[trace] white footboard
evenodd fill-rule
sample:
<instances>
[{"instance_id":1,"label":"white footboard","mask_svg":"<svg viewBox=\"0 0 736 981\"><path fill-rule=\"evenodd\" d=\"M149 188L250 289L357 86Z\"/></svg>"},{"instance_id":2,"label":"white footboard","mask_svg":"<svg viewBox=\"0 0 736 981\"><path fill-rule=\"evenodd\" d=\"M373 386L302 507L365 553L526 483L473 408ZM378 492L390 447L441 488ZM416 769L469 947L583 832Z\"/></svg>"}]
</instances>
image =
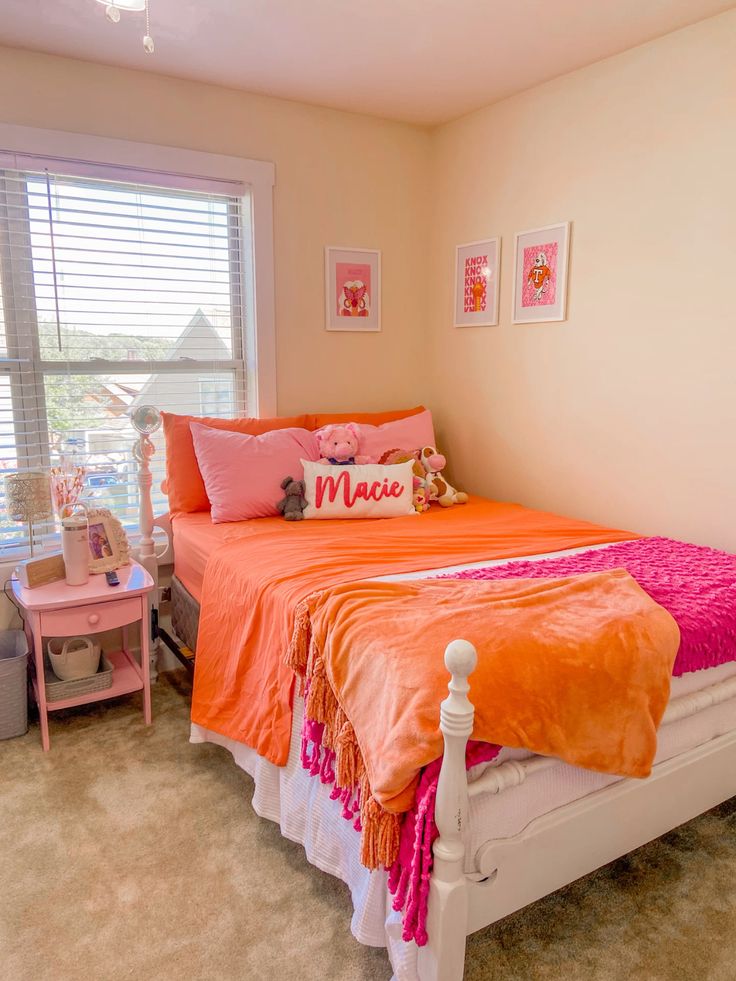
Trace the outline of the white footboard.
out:
<instances>
[{"instance_id":1,"label":"white footboard","mask_svg":"<svg viewBox=\"0 0 736 981\"><path fill-rule=\"evenodd\" d=\"M434 863L430 884L428 916L428 944L419 950L419 975L422 981L459 981L463 978L466 936L468 931L468 886L464 871L465 852L463 834L467 820L469 797L466 770L466 746L473 729L474 709L468 697L469 685L467 679L477 664L476 650L468 641L456 640L448 645L445 652L445 664L452 677L448 685L449 694L440 707L440 726L444 739L444 754L439 777L435 809L435 820L440 834L433 847Z\"/></svg>"},{"instance_id":2,"label":"white footboard","mask_svg":"<svg viewBox=\"0 0 736 981\"><path fill-rule=\"evenodd\" d=\"M506 916L686 822L736 794L736 677L672 700L661 724L665 726L707 708L726 703L733 706L733 729L655 766L647 780L623 779L533 820L522 832L508 839L488 839L476 852L471 863L467 863L463 837L471 795L481 792L500 793L521 783L531 774L557 764L559 760L537 756L520 762L512 761L488 769L469 789L465 762L467 742L473 730L474 710L468 696L468 677L478 661L473 645L457 639L445 650L445 664L451 675L449 694L440 707L440 726L445 742L435 807L435 820L440 834L434 845L434 866L430 882L427 945L417 951L420 981L462 981L467 935ZM476 871L468 877L463 870L471 864Z\"/></svg>"}]
</instances>

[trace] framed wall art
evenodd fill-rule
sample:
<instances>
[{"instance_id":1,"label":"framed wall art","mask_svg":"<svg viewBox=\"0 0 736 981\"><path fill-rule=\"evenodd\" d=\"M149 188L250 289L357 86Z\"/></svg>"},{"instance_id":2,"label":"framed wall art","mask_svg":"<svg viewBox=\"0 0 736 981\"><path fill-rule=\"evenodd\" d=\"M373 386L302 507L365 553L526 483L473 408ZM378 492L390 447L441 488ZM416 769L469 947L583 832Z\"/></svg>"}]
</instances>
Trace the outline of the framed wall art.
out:
<instances>
[{"instance_id":1,"label":"framed wall art","mask_svg":"<svg viewBox=\"0 0 736 981\"><path fill-rule=\"evenodd\" d=\"M515 238L513 309L513 324L563 321L566 317L566 303L570 226L569 222L518 233Z\"/></svg>"},{"instance_id":2,"label":"framed wall art","mask_svg":"<svg viewBox=\"0 0 736 981\"><path fill-rule=\"evenodd\" d=\"M498 323L500 249L500 238L495 238L456 246L455 275L454 327L494 326Z\"/></svg>"},{"instance_id":3,"label":"framed wall art","mask_svg":"<svg viewBox=\"0 0 736 981\"><path fill-rule=\"evenodd\" d=\"M380 304L381 300L381 252L376 250L335 247L328 246L325 250L326 329L332 331L349 331L368 332L381 330Z\"/></svg>"}]
</instances>

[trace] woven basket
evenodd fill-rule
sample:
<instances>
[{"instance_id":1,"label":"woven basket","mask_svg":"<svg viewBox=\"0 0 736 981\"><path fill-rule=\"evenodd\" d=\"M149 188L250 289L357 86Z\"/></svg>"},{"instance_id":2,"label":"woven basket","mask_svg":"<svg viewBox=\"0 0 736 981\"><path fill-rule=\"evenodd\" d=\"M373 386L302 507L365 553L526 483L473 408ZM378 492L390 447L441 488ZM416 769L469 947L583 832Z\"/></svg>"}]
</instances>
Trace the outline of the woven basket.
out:
<instances>
[{"instance_id":1,"label":"woven basket","mask_svg":"<svg viewBox=\"0 0 736 981\"><path fill-rule=\"evenodd\" d=\"M47 645L47 652L48 662L58 680L67 681L83 680L94 676L99 669L99 665L101 649L100 644L89 637L80 636L78 637L54 638L49 639Z\"/></svg>"},{"instance_id":2,"label":"woven basket","mask_svg":"<svg viewBox=\"0 0 736 981\"><path fill-rule=\"evenodd\" d=\"M96 674L86 678L70 681L60 681L53 672L49 665L45 663L45 678L46 698L48 702L58 701L110 688L112 684L113 666L102 653L100 660L99 670Z\"/></svg>"}]
</instances>

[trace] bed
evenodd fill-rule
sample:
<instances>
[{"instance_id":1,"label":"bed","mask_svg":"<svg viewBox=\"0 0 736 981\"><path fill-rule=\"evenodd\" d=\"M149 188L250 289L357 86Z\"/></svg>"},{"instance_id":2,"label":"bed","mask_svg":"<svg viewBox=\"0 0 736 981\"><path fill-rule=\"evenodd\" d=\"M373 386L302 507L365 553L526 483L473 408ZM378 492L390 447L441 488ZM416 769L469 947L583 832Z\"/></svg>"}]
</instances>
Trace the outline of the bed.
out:
<instances>
[{"instance_id":1,"label":"bed","mask_svg":"<svg viewBox=\"0 0 736 981\"><path fill-rule=\"evenodd\" d=\"M305 771L299 748L304 704L297 693L293 699L288 757L278 766L241 741L205 724L192 723L192 742L214 742L226 748L255 781L253 805L259 815L279 823L284 836L303 844L309 862L348 883L353 900L352 934L362 943L387 947L398 981L454 981L462 977L466 936L658 836L736 794L736 662L732 661L674 677L651 776L645 780L624 779L591 771L523 750L504 748L495 759L465 771L466 745L473 732L472 686L475 650L460 638L444 652L450 692L437 712L445 745L434 811L438 830L430 885L426 945L403 941L401 914L393 909L385 873L367 870L360 862L359 838L328 786ZM176 515L170 525L174 562L172 586L173 629L185 644L195 649L201 602L212 557L249 547L239 523L214 525L206 511ZM573 548L534 552L529 545L520 556L488 557L449 565L438 561L411 571L371 577L383 581L475 574L474 570L534 563L615 548L616 538L609 542L603 539Z\"/></svg>"}]
</instances>

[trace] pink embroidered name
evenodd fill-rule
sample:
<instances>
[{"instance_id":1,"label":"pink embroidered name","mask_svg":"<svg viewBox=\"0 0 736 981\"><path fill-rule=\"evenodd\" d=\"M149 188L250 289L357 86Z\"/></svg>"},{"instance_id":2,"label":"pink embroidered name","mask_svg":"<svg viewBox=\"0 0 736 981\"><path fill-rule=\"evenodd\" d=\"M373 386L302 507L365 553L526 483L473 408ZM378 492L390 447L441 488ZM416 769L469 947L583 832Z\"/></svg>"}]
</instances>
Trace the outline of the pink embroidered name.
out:
<instances>
[{"instance_id":1,"label":"pink embroidered name","mask_svg":"<svg viewBox=\"0 0 736 981\"><path fill-rule=\"evenodd\" d=\"M363 481L358 482L353 489L350 479L350 468L346 466L336 479L332 475L322 476L317 476L315 483L315 507L320 509L326 496L330 504L334 502L341 491L345 508L352 508L357 500L372 501L379 501L385 498L400 498L403 491L403 485L398 481L389 482L388 478L370 483Z\"/></svg>"}]
</instances>

